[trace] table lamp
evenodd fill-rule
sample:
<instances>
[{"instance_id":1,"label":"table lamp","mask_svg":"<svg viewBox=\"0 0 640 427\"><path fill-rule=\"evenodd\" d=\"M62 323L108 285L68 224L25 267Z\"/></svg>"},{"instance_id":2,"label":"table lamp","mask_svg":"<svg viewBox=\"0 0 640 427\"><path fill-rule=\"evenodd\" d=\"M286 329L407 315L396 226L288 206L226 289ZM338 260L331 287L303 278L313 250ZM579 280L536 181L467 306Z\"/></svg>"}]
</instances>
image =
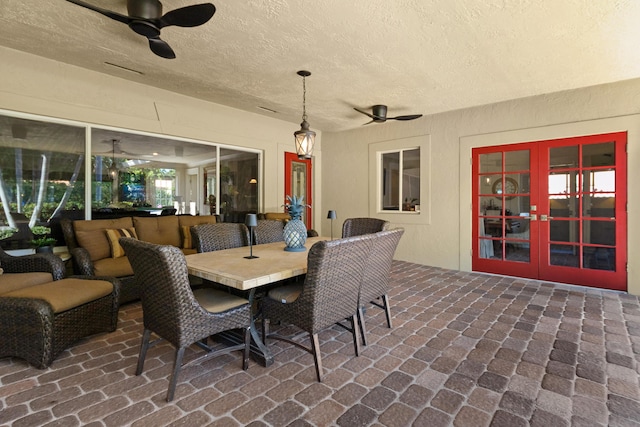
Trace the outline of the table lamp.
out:
<instances>
[{"instance_id":1,"label":"table lamp","mask_svg":"<svg viewBox=\"0 0 640 427\"><path fill-rule=\"evenodd\" d=\"M337 218L336 211L334 210L329 210L328 213L327 218L331 220L331 240L333 240L333 220Z\"/></svg>"},{"instance_id":2,"label":"table lamp","mask_svg":"<svg viewBox=\"0 0 640 427\"><path fill-rule=\"evenodd\" d=\"M245 256L244 258L249 259L253 259L258 258L257 256L253 256L252 252L252 248L254 232L253 230L257 225L257 215L255 214L247 214L246 217L245 223L247 227L249 227L250 234L249 235L250 254L249 256Z\"/></svg>"}]
</instances>

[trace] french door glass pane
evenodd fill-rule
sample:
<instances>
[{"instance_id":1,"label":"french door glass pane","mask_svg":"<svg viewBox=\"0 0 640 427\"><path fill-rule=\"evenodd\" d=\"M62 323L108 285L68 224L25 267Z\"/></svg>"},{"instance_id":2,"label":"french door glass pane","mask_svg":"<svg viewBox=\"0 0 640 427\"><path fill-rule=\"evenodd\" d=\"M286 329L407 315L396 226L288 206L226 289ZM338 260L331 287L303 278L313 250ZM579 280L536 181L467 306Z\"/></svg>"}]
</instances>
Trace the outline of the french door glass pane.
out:
<instances>
[{"instance_id":1,"label":"french door glass pane","mask_svg":"<svg viewBox=\"0 0 640 427\"><path fill-rule=\"evenodd\" d=\"M583 221L583 243L588 244L594 244L614 246L616 245L615 227L615 222L611 221L602 221L590 220L588 221Z\"/></svg>"},{"instance_id":2,"label":"french door glass pane","mask_svg":"<svg viewBox=\"0 0 640 427\"><path fill-rule=\"evenodd\" d=\"M578 167L579 154L579 150L577 145L575 146L570 146L558 147L550 148L549 155L549 169L558 169L573 168Z\"/></svg>"},{"instance_id":3,"label":"french door glass pane","mask_svg":"<svg viewBox=\"0 0 640 427\"><path fill-rule=\"evenodd\" d=\"M615 260L616 252L614 248L592 247L584 247L583 264L585 268L593 269L615 271Z\"/></svg>"},{"instance_id":4,"label":"french door glass pane","mask_svg":"<svg viewBox=\"0 0 640 427\"><path fill-rule=\"evenodd\" d=\"M550 225L550 236L549 240L556 242L572 242L579 243L579 222L575 220L551 220Z\"/></svg>"},{"instance_id":5,"label":"french door glass pane","mask_svg":"<svg viewBox=\"0 0 640 427\"><path fill-rule=\"evenodd\" d=\"M481 154L479 156L480 169L480 173L502 172L502 153L500 152L495 153Z\"/></svg>"},{"instance_id":6,"label":"french door glass pane","mask_svg":"<svg viewBox=\"0 0 640 427\"><path fill-rule=\"evenodd\" d=\"M614 142L606 142L608 143L588 144L583 146L582 157L583 167L600 166L615 166L615 149Z\"/></svg>"},{"instance_id":7,"label":"french door glass pane","mask_svg":"<svg viewBox=\"0 0 640 427\"><path fill-rule=\"evenodd\" d=\"M518 151L511 151L505 152L505 171L520 171L529 170L530 158L529 150L520 150Z\"/></svg>"},{"instance_id":8,"label":"french door glass pane","mask_svg":"<svg viewBox=\"0 0 640 427\"><path fill-rule=\"evenodd\" d=\"M550 264L552 265L574 267L579 267L579 247L574 245L570 245L550 244Z\"/></svg>"}]
</instances>

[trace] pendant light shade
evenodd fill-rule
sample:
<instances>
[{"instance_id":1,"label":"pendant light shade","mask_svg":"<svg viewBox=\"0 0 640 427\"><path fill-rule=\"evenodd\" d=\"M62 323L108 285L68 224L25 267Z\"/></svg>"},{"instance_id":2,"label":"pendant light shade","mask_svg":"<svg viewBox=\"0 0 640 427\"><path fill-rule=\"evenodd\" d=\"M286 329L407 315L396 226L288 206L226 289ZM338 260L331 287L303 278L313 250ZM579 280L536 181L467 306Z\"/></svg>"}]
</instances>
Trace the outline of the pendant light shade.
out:
<instances>
[{"instance_id":1,"label":"pendant light shade","mask_svg":"<svg viewBox=\"0 0 640 427\"><path fill-rule=\"evenodd\" d=\"M296 151L299 158L303 158L310 159L312 156L315 140L316 133L310 130L306 114L306 78L312 74L308 71L302 70L297 72L303 79L303 114L302 118L301 129L295 132L294 132Z\"/></svg>"}]
</instances>

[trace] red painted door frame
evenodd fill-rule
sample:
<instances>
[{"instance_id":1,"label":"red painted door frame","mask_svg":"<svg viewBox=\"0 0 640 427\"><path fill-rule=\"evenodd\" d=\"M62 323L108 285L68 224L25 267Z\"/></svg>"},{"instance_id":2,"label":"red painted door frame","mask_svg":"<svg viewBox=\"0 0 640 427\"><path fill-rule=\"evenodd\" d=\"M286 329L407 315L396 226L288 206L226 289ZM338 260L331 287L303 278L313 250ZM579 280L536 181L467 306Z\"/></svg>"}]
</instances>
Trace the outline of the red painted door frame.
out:
<instances>
[{"instance_id":1,"label":"red painted door frame","mask_svg":"<svg viewBox=\"0 0 640 427\"><path fill-rule=\"evenodd\" d=\"M296 153L285 152L285 195L294 196L301 196L301 194L294 194L294 178L293 176L294 166L305 169L305 186L304 203L308 205L305 211L304 219L307 229L311 229L313 224L312 219L312 210L311 208L313 199L312 188L312 159L299 159ZM287 203L286 196L284 203Z\"/></svg>"},{"instance_id":2,"label":"red painted door frame","mask_svg":"<svg viewBox=\"0 0 640 427\"><path fill-rule=\"evenodd\" d=\"M478 271L626 291L627 287L627 229L626 132L613 133L473 149L472 167L473 221L472 234L474 245L472 267L474 271ZM529 240L515 243L527 243L530 248L530 262L510 261L504 255L510 242L506 226L510 221L519 219L498 210L487 215L481 203L490 196L502 201L504 207L507 198L530 196ZM598 194L598 189L589 187L590 175L599 171L615 171L615 192L611 214L598 214L588 206L588 201L606 194ZM501 176L501 184L506 184L508 176L524 176L530 174L530 188L518 188L514 194L480 194L480 183L482 179ZM592 144L602 144L613 143L613 161L602 166L592 164L582 152ZM529 150L529 170L505 171L504 162L505 154L517 150ZM551 149L573 149L577 154L577 163L564 166L550 165ZM550 194L550 175L564 175L573 179L566 194ZM480 155L491 153L497 156L501 153L502 167L489 173L480 171ZM576 205L569 216L554 215L552 199L572 199ZM561 265L553 261L552 254L563 251L573 253L574 266ZM608 230L608 238L614 243L594 241L592 229L594 225ZM480 228L487 221L494 221L503 228L496 236L489 236ZM598 252L605 255L600 261L608 263L607 268L594 267L593 260ZM481 253L482 243L491 246L491 253L496 247L498 256L489 256ZM571 238L559 237L554 228L572 229Z\"/></svg>"}]
</instances>

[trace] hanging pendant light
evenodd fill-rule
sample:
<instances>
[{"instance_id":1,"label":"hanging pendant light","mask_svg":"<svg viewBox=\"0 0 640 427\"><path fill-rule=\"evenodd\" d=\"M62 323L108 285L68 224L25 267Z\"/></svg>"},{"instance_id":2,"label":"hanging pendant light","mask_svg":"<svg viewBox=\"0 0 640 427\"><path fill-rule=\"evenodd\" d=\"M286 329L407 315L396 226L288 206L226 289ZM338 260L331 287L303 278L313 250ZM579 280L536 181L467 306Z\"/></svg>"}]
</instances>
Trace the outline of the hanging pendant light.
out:
<instances>
[{"instance_id":1,"label":"hanging pendant light","mask_svg":"<svg viewBox=\"0 0 640 427\"><path fill-rule=\"evenodd\" d=\"M114 180L116 179L118 175L118 171L115 160L115 146L116 142L120 142L118 140L114 139L112 141L112 162L109 168L108 167L109 175L113 181Z\"/></svg>"},{"instance_id":2,"label":"hanging pendant light","mask_svg":"<svg viewBox=\"0 0 640 427\"><path fill-rule=\"evenodd\" d=\"M295 132L294 133L296 149L296 152L299 158L310 159L312 156L316 133L310 130L307 120L306 109L306 78L312 74L308 71L302 70L297 72L298 75L302 76L303 80L303 111L301 129Z\"/></svg>"}]
</instances>

